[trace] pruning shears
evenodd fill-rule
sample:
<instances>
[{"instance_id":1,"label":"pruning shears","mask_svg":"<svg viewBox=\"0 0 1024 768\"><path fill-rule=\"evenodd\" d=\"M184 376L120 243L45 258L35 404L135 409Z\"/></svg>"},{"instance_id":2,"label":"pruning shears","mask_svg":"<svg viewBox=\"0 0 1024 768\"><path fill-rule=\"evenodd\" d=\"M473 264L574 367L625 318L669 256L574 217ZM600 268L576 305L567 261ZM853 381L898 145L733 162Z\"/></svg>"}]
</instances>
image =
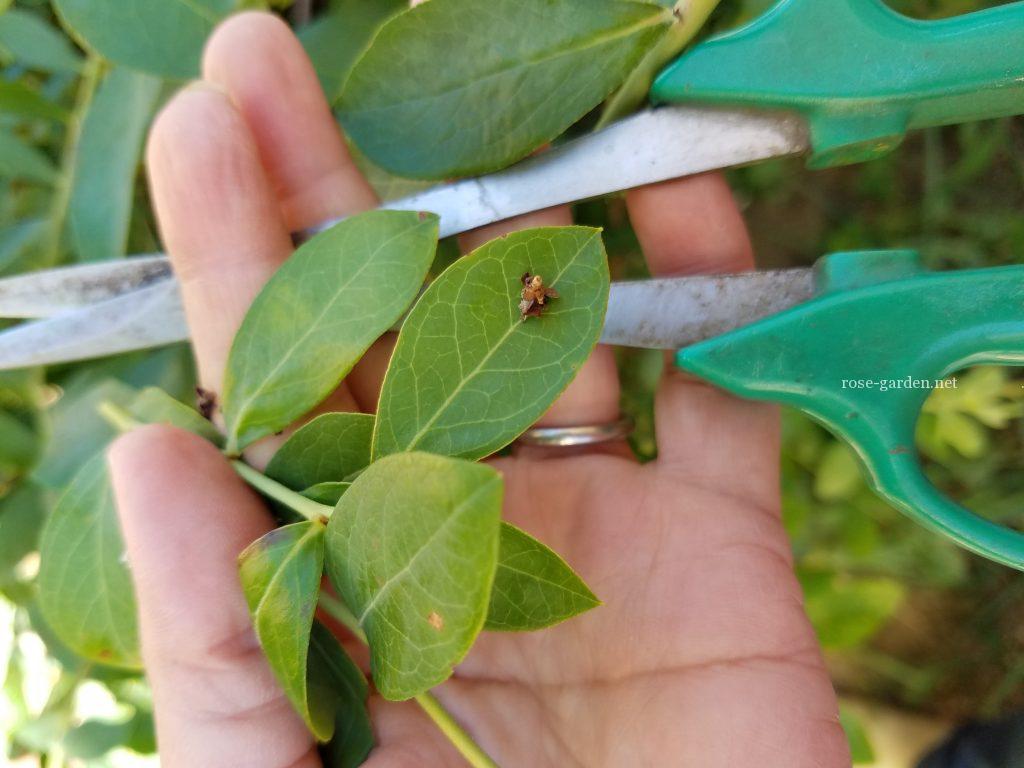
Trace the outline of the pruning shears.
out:
<instances>
[{"instance_id":1,"label":"pruning shears","mask_svg":"<svg viewBox=\"0 0 1024 768\"><path fill-rule=\"evenodd\" d=\"M879 0L781 0L750 25L691 48L659 75L650 92L657 107L492 175L444 185L384 205L391 209L432 211L440 215L443 237L528 212L683 176L802 153L814 169L874 159L895 148L908 130L1024 113L1024 1L939 22L903 18ZM1024 570L1024 535L981 518L942 495L925 477L913 444L917 415L931 388L909 384L939 380L971 364L1024 364L1024 266L941 273L927 272L912 251L845 252L822 258L814 268L724 276L650 280L612 285L603 343L678 350L677 365L741 396L796 406L822 422L856 449L877 492L912 518L989 558ZM94 357L180 341L189 337L177 287L165 256L153 255L36 273L0 280L0 317L36 319L0 334L0 368L15 368ZM877 387L877 381L908 382L908 386Z\"/></svg>"}]
</instances>

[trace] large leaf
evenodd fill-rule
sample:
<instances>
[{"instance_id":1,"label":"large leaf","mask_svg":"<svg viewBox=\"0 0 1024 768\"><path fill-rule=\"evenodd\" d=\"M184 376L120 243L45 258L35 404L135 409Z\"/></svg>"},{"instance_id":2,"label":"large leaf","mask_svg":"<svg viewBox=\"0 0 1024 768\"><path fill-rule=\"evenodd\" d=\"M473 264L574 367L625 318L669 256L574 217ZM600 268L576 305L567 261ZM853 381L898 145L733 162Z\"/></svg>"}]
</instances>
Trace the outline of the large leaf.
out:
<instances>
[{"instance_id":1,"label":"large leaf","mask_svg":"<svg viewBox=\"0 0 1024 768\"><path fill-rule=\"evenodd\" d=\"M374 683L385 699L408 699L444 681L467 652L484 624L498 553L503 482L496 471L484 465L420 453L391 456L371 465L342 497L327 527L327 572L340 596L356 615L368 638Z\"/></svg>"},{"instance_id":2,"label":"large leaf","mask_svg":"<svg viewBox=\"0 0 1024 768\"><path fill-rule=\"evenodd\" d=\"M525 230L488 243L446 270L427 290L405 321L381 392L372 453L377 457L400 451L422 450L466 458L481 458L508 444L546 411L579 370L599 338L605 314L609 286L608 269L599 230L581 227ZM526 272L543 277L545 284L558 290L559 298L550 300L541 316L524 318L519 308L522 276Z\"/></svg>"},{"instance_id":3,"label":"large leaf","mask_svg":"<svg viewBox=\"0 0 1024 768\"><path fill-rule=\"evenodd\" d=\"M5 12L0 18L0 51L9 54L20 64L28 68L52 72L75 72L81 67L81 57L65 37L37 16L27 11L16 9Z\"/></svg>"},{"instance_id":4,"label":"large leaf","mask_svg":"<svg viewBox=\"0 0 1024 768\"><path fill-rule=\"evenodd\" d=\"M339 96L343 84L356 60L366 49L375 33L388 18L408 7L408 0L340 0L334 3L330 11L299 31L298 35L315 68L326 96L332 102Z\"/></svg>"},{"instance_id":5,"label":"large leaf","mask_svg":"<svg viewBox=\"0 0 1024 768\"><path fill-rule=\"evenodd\" d=\"M47 99L38 91L18 81L10 81L0 80L0 112L14 115L25 118L36 118L60 122L66 121L69 113L60 105Z\"/></svg>"},{"instance_id":6,"label":"large leaf","mask_svg":"<svg viewBox=\"0 0 1024 768\"><path fill-rule=\"evenodd\" d=\"M307 661L311 630L319 594L324 558L324 524L316 521L304 521L273 530L249 546L240 556L240 578L258 639L277 678L291 702L318 740L325 741L331 737L334 725L334 712L331 701L321 696L309 696Z\"/></svg>"},{"instance_id":7,"label":"large leaf","mask_svg":"<svg viewBox=\"0 0 1024 768\"><path fill-rule=\"evenodd\" d=\"M309 656L309 689L332 701L335 714L334 735L329 744L321 749L325 768L354 768L362 764L374 743L371 721L367 710L368 684L362 672L349 657L333 635L320 622L314 622L310 639Z\"/></svg>"},{"instance_id":8,"label":"large leaf","mask_svg":"<svg viewBox=\"0 0 1024 768\"><path fill-rule=\"evenodd\" d=\"M306 488L301 491L301 495L319 503L329 506L335 506L342 496L352 484L349 482L324 482L315 484Z\"/></svg>"},{"instance_id":9,"label":"large leaf","mask_svg":"<svg viewBox=\"0 0 1024 768\"><path fill-rule=\"evenodd\" d=\"M340 116L349 135L369 158L391 172L415 178L441 178L487 172L510 164L551 140L603 100L621 82L664 33L673 18L671 11L651 4L621 0L444 0L427 2L388 21L350 73L339 102Z\"/></svg>"},{"instance_id":10,"label":"large leaf","mask_svg":"<svg viewBox=\"0 0 1024 768\"><path fill-rule=\"evenodd\" d=\"M200 57L204 43L215 25L236 7L236 0L53 0L53 4L67 27L87 44L108 59L119 64L167 78L184 79L198 76Z\"/></svg>"},{"instance_id":11,"label":"large leaf","mask_svg":"<svg viewBox=\"0 0 1024 768\"><path fill-rule=\"evenodd\" d=\"M398 211L372 211L345 220L301 246L263 288L248 312L230 350L223 401L229 448L234 453L257 439L279 431L324 399L363 355L367 348L398 320L415 297L431 264L438 236L438 218L432 214Z\"/></svg>"},{"instance_id":12,"label":"large leaf","mask_svg":"<svg viewBox=\"0 0 1024 768\"><path fill-rule=\"evenodd\" d=\"M44 184L52 184L56 178L56 169L51 159L38 149L12 133L0 130L0 179L11 179L29 181Z\"/></svg>"},{"instance_id":13,"label":"large leaf","mask_svg":"<svg viewBox=\"0 0 1024 768\"><path fill-rule=\"evenodd\" d=\"M583 581L561 557L543 544L519 529L506 523L502 526L498 565L493 586L485 629L493 631L521 631L542 629L553 625L598 606L600 602Z\"/></svg>"},{"instance_id":14,"label":"large leaf","mask_svg":"<svg viewBox=\"0 0 1024 768\"><path fill-rule=\"evenodd\" d=\"M91 103L84 119L77 147L72 189L68 213L72 243L79 259L85 261L103 260L125 255L136 174L143 140L161 88L160 80L141 73L116 68L107 75Z\"/></svg>"},{"instance_id":15,"label":"large leaf","mask_svg":"<svg viewBox=\"0 0 1024 768\"><path fill-rule=\"evenodd\" d=\"M322 484L340 482L369 465L374 417L367 413L324 413L295 431L277 451L267 466L266 475L294 490L301 490Z\"/></svg>"},{"instance_id":16,"label":"large leaf","mask_svg":"<svg viewBox=\"0 0 1024 768\"><path fill-rule=\"evenodd\" d=\"M115 666L134 668L140 667L134 594L109 480L105 455L101 452L85 464L58 502L43 531L40 544L39 601L45 618L60 639L77 653L89 659Z\"/></svg>"}]
</instances>

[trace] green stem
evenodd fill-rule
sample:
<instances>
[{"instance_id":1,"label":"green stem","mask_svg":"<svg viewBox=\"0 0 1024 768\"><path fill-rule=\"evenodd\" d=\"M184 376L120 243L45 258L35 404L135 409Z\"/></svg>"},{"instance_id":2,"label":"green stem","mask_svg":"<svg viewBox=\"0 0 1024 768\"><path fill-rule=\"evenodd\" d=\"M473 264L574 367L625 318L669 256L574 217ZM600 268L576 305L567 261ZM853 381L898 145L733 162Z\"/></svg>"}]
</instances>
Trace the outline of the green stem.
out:
<instances>
[{"instance_id":1,"label":"green stem","mask_svg":"<svg viewBox=\"0 0 1024 768\"><path fill-rule=\"evenodd\" d=\"M73 188L78 149L84 119L93 99L104 69L104 63L102 57L92 53L85 62L75 98L75 102L68 125L61 161L60 173L54 192L49 219L49 228L41 265L51 266L57 263L60 255L61 239Z\"/></svg>"},{"instance_id":2,"label":"green stem","mask_svg":"<svg viewBox=\"0 0 1024 768\"><path fill-rule=\"evenodd\" d=\"M473 739L455 720L430 691L417 695L415 699L421 708L470 764L475 768L498 768L498 764L486 754Z\"/></svg>"},{"instance_id":3,"label":"green stem","mask_svg":"<svg viewBox=\"0 0 1024 768\"><path fill-rule=\"evenodd\" d=\"M231 464L235 471L240 476L250 485L265 495L278 501L309 520L320 521L330 517L333 511L332 507L311 500L275 481L239 460L232 460Z\"/></svg>"},{"instance_id":4,"label":"green stem","mask_svg":"<svg viewBox=\"0 0 1024 768\"><path fill-rule=\"evenodd\" d=\"M101 417L120 433L126 433L143 426L143 423L134 418L129 412L114 403L110 401L101 401L97 407L97 411Z\"/></svg>"},{"instance_id":5,"label":"green stem","mask_svg":"<svg viewBox=\"0 0 1024 768\"><path fill-rule=\"evenodd\" d=\"M344 603L329 593L321 592L319 598L319 605L325 612L344 626L363 644L368 644L366 634L358 622L357 618Z\"/></svg>"},{"instance_id":6,"label":"green stem","mask_svg":"<svg viewBox=\"0 0 1024 768\"><path fill-rule=\"evenodd\" d=\"M460 725L431 692L425 692L416 696L415 700L424 712L470 764L474 768L498 768L498 764L493 760L488 755ZM357 639L366 644L367 640L366 635L355 616L343 602L330 594L320 592L319 605L326 613L350 630Z\"/></svg>"}]
</instances>

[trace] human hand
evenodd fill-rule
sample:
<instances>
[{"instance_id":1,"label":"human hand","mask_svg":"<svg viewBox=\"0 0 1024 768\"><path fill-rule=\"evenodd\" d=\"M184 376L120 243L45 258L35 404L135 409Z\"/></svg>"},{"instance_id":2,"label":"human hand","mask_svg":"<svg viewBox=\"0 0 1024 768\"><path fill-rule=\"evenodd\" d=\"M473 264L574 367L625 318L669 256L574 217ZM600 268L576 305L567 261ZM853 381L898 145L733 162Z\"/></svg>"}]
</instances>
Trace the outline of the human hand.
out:
<instances>
[{"instance_id":1,"label":"human hand","mask_svg":"<svg viewBox=\"0 0 1024 768\"><path fill-rule=\"evenodd\" d=\"M484 634L437 696L500 765L662 765L782 768L847 765L849 759L832 688L813 632L806 618L779 514L777 413L772 407L740 401L672 370L660 384L656 407L659 460L641 467L622 443L569 455L530 447L493 462L506 478L505 517L559 551L605 602L602 607L552 629L530 634ZM152 190L164 240L179 275L203 387L218 392L231 340L254 295L292 250L289 233L331 217L371 208L378 202L349 157L309 63L291 32L271 16L247 12L224 23L209 42L201 82L177 95L154 124L148 154ZM187 433L156 425L123 436L110 451L112 474L138 598L143 654L154 694L163 766L318 766L320 762L311 738L276 683L255 639L237 576L237 555L273 525L269 514L214 448ZM653 275L733 271L753 267L750 247L740 216L721 177L705 176L633 191L627 206ZM378 744L367 765L455 766L459 755L413 703L389 703L375 697L370 703ZM609 423L619 415L619 386L611 351L600 347L542 422L553 425ZM373 410L392 340L380 341L331 398L330 410ZM570 223L568 210L556 208L463 237L467 249L517 227Z\"/></svg>"}]
</instances>

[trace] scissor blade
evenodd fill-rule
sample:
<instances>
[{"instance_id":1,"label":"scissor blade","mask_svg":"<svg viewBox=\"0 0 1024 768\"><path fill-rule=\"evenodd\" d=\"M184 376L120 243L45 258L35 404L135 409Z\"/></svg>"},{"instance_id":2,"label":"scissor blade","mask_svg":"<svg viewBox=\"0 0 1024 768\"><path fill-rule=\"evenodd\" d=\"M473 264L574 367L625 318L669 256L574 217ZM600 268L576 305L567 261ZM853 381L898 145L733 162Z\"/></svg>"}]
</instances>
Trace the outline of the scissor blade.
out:
<instances>
[{"instance_id":1,"label":"scissor blade","mask_svg":"<svg viewBox=\"0 0 1024 768\"><path fill-rule=\"evenodd\" d=\"M148 255L29 273L0 280L0 318L36 318L49 317L68 310L91 305L163 280L171 276L169 261L163 255Z\"/></svg>"},{"instance_id":2,"label":"scissor blade","mask_svg":"<svg viewBox=\"0 0 1024 768\"><path fill-rule=\"evenodd\" d=\"M13 328L0 334L0 370L5 370L86 359L158 346L188 339L189 335L177 285L173 279L165 279L135 291L80 309Z\"/></svg>"},{"instance_id":3,"label":"scissor blade","mask_svg":"<svg viewBox=\"0 0 1024 768\"><path fill-rule=\"evenodd\" d=\"M790 269L726 275L674 278L618 283L612 284L607 315L601 342L608 344L655 349L678 349L750 324L808 300L814 295L813 271L809 269Z\"/></svg>"},{"instance_id":4,"label":"scissor blade","mask_svg":"<svg viewBox=\"0 0 1024 768\"><path fill-rule=\"evenodd\" d=\"M441 237L453 235L522 214L666 180L805 152L809 148L808 129L802 117L787 113L669 106L643 112L497 173L437 187L383 205L389 209L430 211L439 214ZM333 225L336 219L311 229L309 235Z\"/></svg>"}]
</instances>

